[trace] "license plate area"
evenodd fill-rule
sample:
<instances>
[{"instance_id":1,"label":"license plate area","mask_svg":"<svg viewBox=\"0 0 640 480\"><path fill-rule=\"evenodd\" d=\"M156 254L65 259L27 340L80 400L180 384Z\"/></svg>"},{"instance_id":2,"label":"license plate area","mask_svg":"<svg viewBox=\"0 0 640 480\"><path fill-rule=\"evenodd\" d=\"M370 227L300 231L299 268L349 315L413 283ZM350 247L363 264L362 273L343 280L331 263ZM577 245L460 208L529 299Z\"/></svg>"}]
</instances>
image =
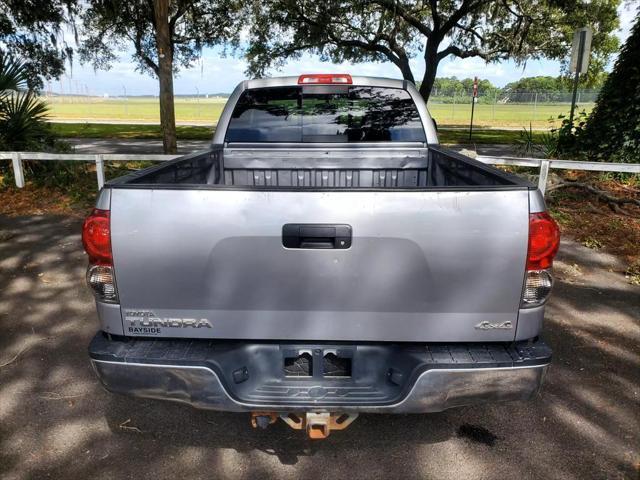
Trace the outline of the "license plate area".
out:
<instances>
[{"instance_id":1,"label":"license plate area","mask_svg":"<svg viewBox=\"0 0 640 480\"><path fill-rule=\"evenodd\" d=\"M327 348L301 349L287 348L283 350L283 375L287 378L303 378L307 379L312 378L320 379L324 378L337 379L348 379L352 377L354 349L350 348Z\"/></svg>"}]
</instances>

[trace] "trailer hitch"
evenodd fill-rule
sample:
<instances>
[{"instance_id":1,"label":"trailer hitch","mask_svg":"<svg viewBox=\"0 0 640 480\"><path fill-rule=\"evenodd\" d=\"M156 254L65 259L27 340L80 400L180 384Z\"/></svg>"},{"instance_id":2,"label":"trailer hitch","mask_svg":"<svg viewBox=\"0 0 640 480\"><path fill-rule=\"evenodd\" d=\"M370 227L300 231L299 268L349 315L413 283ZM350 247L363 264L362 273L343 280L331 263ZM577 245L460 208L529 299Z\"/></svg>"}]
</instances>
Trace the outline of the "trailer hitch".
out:
<instances>
[{"instance_id":1,"label":"trailer hitch","mask_svg":"<svg viewBox=\"0 0 640 480\"><path fill-rule=\"evenodd\" d=\"M324 412L320 413L312 412L300 413L251 412L251 423L254 428L266 428L280 418L288 425L292 428L298 430L306 430L308 436L312 439L323 439L327 438L332 430L342 430L346 428L358 417L357 413L335 413Z\"/></svg>"}]
</instances>

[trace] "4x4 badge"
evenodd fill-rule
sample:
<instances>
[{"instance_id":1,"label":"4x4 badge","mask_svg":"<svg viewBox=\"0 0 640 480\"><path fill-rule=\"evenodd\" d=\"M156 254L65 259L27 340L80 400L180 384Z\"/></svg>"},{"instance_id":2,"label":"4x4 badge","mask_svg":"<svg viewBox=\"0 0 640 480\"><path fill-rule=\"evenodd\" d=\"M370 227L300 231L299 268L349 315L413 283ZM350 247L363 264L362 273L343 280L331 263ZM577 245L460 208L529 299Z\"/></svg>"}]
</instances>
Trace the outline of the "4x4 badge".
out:
<instances>
[{"instance_id":1,"label":"4x4 badge","mask_svg":"<svg viewBox=\"0 0 640 480\"><path fill-rule=\"evenodd\" d=\"M498 329L510 329L514 327L511 321L507 321L500 323L491 323L487 321L484 321L475 325L475 329L483 330Z\"/></svg>"}]
</instances>

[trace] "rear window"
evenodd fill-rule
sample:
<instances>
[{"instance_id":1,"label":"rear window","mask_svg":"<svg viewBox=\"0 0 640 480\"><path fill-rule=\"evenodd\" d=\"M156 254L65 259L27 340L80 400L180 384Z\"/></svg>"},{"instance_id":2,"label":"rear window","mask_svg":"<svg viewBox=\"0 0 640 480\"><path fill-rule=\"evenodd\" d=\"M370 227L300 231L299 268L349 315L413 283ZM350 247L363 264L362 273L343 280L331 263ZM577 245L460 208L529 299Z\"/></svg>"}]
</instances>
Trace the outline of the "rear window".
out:
<instances>
[{"instance_id":1,"label":"rear window","mask_svg":"<svg viewBox=\"0 0 640 480\"><path fill-rule=\"evenodd\" d=\"M322 142L349 143L368 142L426 142L425 134L416 106L407 91L400 89L376 87L332 85L311 85L303 86L252 89L244 91L234 109L226 134L225 142L303 142L307 143Z\"/></svg>"}]
</instances>

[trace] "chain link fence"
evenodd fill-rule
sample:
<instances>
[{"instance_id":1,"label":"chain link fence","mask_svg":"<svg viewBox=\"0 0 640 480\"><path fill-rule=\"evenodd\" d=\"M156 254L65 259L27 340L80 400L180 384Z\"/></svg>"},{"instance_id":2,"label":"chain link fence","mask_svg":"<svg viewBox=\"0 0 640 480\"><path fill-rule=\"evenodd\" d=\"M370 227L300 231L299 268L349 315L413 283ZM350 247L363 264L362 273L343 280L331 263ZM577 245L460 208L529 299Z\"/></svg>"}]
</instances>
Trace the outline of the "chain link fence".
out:
<instances>
[{"instance_id":1,"label":"chain link fence","mask_svg":"<svg viewBox=\"0 0 640 480\"><path fill-rule=\"evenodd\" d=\"M497 90L485 92L480 91L476 100L474 115L474 125L492 127L528 128L530 124L534 128L548 128L560 123L557 116L569 114L572 96L572 91L545 91L533 92ZM439 125L468 126L470 121L471 113L472 91L439 91L435 88L428 102L429 110ZM598 90L578 90L576 98L577 111L585 110L588 114L592 109L598 94Z\"/></svg>"},{"instance_id":2,"label":"chain link fence","mask_svg":"<svg viewBox=\"0 0 640 480\"><path fill-rule=\"evenodd\" d=\"M526 128L547 129L560 122L557 116L569 114L572 93L568 91L545 91L535 92L509 91L497 89L490 91L480 91L476 101L474 116L474 125L478 127L509 128L517 129ZM86 95L53 95L45 97L50 107L50 119L55 120L86 122L99 121L119 121L129 123L159 123L159 105L157 97L149 96L145 97L129 96L102 97ZM471 114L472 91L439 91L435 88L428 102L429 110L440 126L469 127ZM227 100L224 96L202 95L175 97L176 119L179 123L215 125ZM598 90L579 90L577 94L578 111L584 110L590 112L597 97Z\"/></svg>"}]
</instances>

